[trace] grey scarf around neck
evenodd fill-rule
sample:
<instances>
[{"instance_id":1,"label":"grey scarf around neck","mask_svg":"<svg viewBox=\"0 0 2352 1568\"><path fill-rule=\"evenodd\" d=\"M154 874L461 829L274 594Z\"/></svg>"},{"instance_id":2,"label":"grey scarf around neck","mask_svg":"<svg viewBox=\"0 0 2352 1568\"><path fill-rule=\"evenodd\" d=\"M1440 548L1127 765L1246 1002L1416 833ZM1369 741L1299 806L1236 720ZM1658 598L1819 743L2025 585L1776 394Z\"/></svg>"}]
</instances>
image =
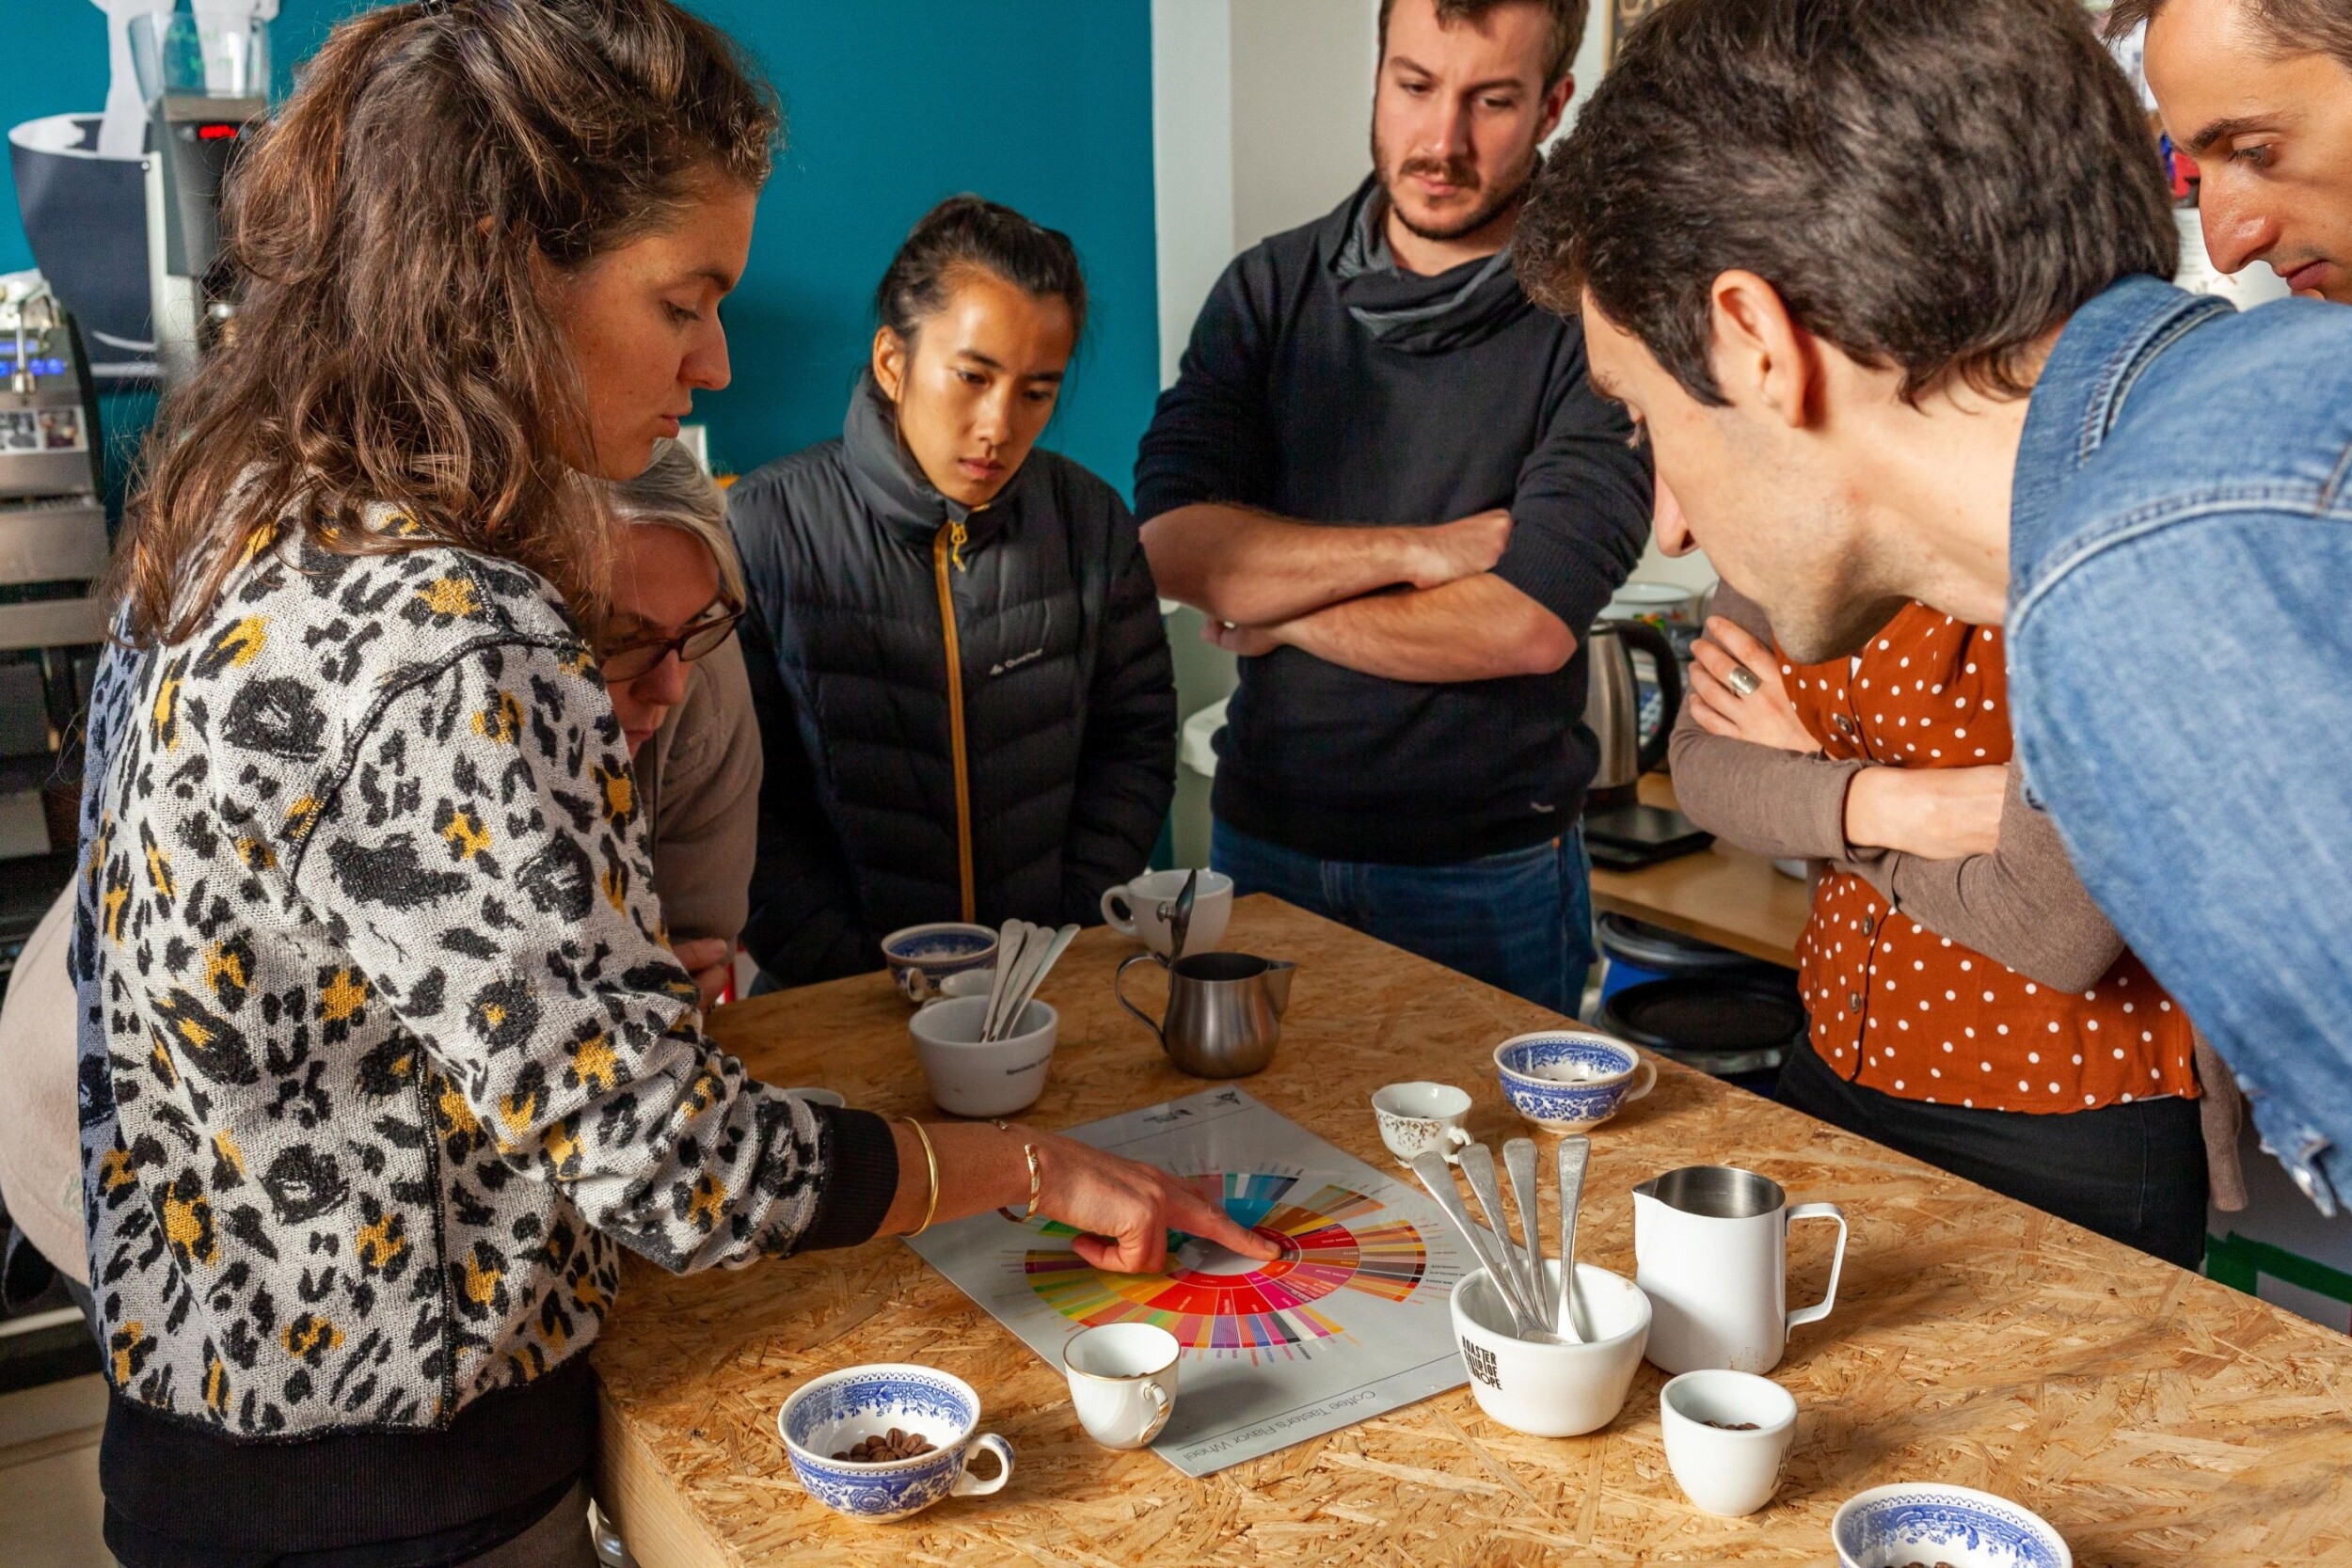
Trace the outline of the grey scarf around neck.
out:
<instances>
[{"instance_id":1,"label":"grey scarf around neck","mask_svg":"<svg viewBox=\"0 0 2352 1568\"><path fill-rule=\"evenodd\" d=\"M1513 246L1428 277L1398 268L1386 235L1387 198L1375 176L1359 191L1342 247L1330 265L1350 317L1385 346L1415 354L1441 353L1479 340L1530 306L1512 271Z\"/></svg>"}]
</instances>

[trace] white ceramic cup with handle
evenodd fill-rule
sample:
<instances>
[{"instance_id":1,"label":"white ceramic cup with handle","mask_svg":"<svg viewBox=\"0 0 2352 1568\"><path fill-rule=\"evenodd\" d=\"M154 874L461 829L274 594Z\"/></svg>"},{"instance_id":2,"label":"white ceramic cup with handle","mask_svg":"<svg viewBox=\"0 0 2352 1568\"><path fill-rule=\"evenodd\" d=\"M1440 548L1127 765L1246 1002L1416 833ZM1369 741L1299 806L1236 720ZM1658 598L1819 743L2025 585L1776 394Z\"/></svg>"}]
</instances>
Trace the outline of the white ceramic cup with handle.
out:
<instances>
[{"instance_id":1,"label":"white ceramic cup with handle","mask_svg":"<svg viewBox=\"0 0 2352 1568\"><path fill-rule=\"evenodd\" d=\"M1190 871L1175 869L1146 873L1104 891L1100 907L1106 924L1122 934L1140 941L1151 950L1165 958L1184 956L1171 953L1170 913ZM1233 881L1226 874L1200 869L1186 937L1185 953L1205 953L1217 947L1229 924L1233 895Z\"/></svg>"},{"instance_id":2,"label":"white ceramic cup with handle","mask_svg":"<svg viewBox=\"0 0 2352 1568\"><path fill-rule=\"evenodd\" d=\"M1695 1507L1721 1516L1740 1517L1764 1508L1777 1489L1796 1428L1796 1400L1784 1387L1761 1376L1724 1370L1706 1370L1680 1374L1665 1384L1661 1393L1661 1428L1668 1463L1677 1483Z\"/></svg>"},{"instance_id":3,"label":"white ceramic cup with handle","mask_svg":"<svg viewBox=\"0 0 2352 1568\"><path fill-rule=\"evenodd\" d=\"M1415 1155L1434 1148L1451 1164L1458 1164L1459 1151L1472 1140L1464 1124L1473 1102L1469 1092L1451 1085L1418 1081L1388 1085L1374 1095L1372 1101L1382 1141L1400 1163L1409 1166Z\"/></svg>"},{"instance_id":4,"label":"white ceramic cup with handle","mask_svg":"<svg viewBox=\"0 0 2352 1568\"><path fill-rule=\"evenodd\" d=\"M1105 1324L1080 1330L1065 1345L1064 1363L1074 1407L1084 1431L1100 1445L1114 1449L1136 1449L1152 1442L1166 1427L1176 1400L1181 1346L1172 1334L1152 1324L1129 1323Z\"/></svg>"}]
</instances>

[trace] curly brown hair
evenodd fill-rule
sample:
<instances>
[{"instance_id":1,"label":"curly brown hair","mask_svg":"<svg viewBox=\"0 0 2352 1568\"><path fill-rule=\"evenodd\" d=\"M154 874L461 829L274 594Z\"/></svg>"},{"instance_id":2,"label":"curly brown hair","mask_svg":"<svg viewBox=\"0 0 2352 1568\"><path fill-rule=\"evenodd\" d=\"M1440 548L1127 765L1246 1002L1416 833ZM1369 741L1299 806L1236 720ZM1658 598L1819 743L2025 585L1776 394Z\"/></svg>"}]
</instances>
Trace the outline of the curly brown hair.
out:
<instances>
[{"instance_id":1,"label":"curly brown hair","mask_svg":"<svg viewBox=\"0 0 2352 1568\"><path fill-rule=\"evenodd\" d=\"M165 401L148 441L114 579L133 643L182 641L211 615L224 578L260 527L283 518L327 550L364 554L448 544L510 560L545 577L591 627L608 606L612 530L601 485L580 483L560 454L590 450L582 391L539 282L660 229L716 180L756 189L767 178L781 121L772 94L723 34L666 0L425 0L370 10L337 26L232 175L224 203L225 252L236 277L235 337Z\"/></svg>"},{"instance_id":2,"label":"curly brown hair","mask_svg":"<svg viewBox=\"0 0 2352 1568\"><path fill-rule=\"evenodd\" d=\"M2086 302L2123 276L2172 276L2179 242L2165 182L2135 93L2074 0L1671 0L1632 30L1567 139L1548 157L1516 230L1516 268L1531 299L1564 316L1578 311L1586 292L1603 318L1634 335L1698 403L1724 404L1711 363L1713 279L1734 268L1758 273L1780 293L1795 322L1861 363L1901 372L1900 395L1913 402L1951 378L1994 397L2024 396L2039 372L2038 345Z\"/></svg>"}]
</instances>

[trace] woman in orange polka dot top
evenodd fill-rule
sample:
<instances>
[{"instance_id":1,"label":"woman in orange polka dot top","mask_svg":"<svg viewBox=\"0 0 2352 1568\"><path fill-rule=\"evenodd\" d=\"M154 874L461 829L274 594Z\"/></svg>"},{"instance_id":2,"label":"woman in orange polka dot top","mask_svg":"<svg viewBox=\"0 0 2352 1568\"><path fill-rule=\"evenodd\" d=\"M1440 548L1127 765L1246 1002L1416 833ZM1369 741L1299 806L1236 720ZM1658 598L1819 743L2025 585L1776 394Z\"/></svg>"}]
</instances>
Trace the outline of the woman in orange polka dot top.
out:
<instances>
[{"instance_id":1,"label":"woman in orange polka dot top","mask_svg":"<svg viewBox=\"0 0 2352 1568\"><path fill-rule=\"evenodd\" d=\"M1798 955L1810 1038L1783 1068L1779 1097L1795 1107L2190 1269L2202 1258L2209 1180L2193 1032L2185 1017L2088 898L2048 818L2025 803L2012 768L2001 633L1907 603L1853 658L1802 666L1781 658L1762 610L1724 585L1696 657L1671 759L1682 809L1719 836L1773 856L1823 862Z\"/></svg>"}]
</instances>

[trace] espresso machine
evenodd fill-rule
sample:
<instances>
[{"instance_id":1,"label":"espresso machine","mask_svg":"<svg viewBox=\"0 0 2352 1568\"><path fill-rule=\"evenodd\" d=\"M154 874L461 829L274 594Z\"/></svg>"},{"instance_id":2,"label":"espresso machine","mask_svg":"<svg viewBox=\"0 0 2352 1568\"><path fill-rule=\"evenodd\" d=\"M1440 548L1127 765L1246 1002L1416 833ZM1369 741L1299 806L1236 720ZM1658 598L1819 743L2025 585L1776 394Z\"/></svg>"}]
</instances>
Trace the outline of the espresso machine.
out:
<instances>
[{"instance_id":1,"label":"espresso machine","mask_svg":"<svg viewBox=\"0 0 2352 1568\"><path fill-rule=\"evenodd\" d=\"M76 718L87 702L104 626L104 607L97 591L109 564L102 440L94 385L78 331L42 278L22 273L0 282L0 990L26 937L71 874L77 829L79 764Z\"/></svg>"},{"instance_id":2,"label":"espresso machine","mask_svg":"<svg viewBox=\"0 0 2352 1568\"><path fill-rule=\"evenodd\" d=\"M153 333L159 375L167 390L185 381L199 360L230 332L234 303L220 249L218 215L221 190L235 160L267 115L269 75L268 22L277 9L276 0L178 0L172 8L133 18L129 31L132 59L150 119L146 173L147 236Z\"/></svg>"}]
</instances>

